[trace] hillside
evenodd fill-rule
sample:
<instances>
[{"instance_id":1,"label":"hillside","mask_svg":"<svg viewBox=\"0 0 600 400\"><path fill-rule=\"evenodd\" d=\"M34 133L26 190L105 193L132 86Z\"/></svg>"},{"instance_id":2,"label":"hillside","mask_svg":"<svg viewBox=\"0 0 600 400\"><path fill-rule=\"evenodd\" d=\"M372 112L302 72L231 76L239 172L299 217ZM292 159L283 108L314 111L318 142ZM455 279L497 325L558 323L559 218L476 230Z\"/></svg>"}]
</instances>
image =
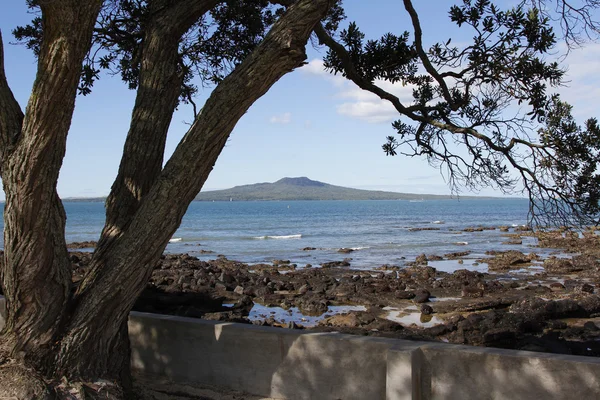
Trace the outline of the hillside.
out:
<instances>
[{"instance_id":1,"label":"hillside","mask_svg":"<svg viewBox=\"0 0 600 400\"><path fill-rule=\"evenodd\" d=\"M297 178L284 178L272 183L261 183L238 186L229 189L201 192L195 199L199 201L241 201L276 200L415 200L450 199L450 196L440 195L429 195L376 191L361 190L332 185L302 177Z\"/></svg>"}]
</instances>

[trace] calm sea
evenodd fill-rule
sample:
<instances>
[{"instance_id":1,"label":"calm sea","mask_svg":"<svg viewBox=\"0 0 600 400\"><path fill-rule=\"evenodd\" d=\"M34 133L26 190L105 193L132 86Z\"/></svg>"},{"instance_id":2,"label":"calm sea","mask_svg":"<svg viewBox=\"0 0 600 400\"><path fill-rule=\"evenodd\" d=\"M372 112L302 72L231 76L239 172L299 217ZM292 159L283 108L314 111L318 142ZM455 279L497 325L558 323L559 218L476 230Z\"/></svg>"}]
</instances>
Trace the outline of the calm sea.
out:
<instances>
[{"instance_id":1,"label":"calm sea","mask_svg":"<svg viewBox=\"0 0 600 400\"><path fill-rule=\"evenodd\" d=\"M167 252L186 253L205 259L211 259L222 253L228 258L250 263L267 262L277 259L286 259L301 266L351 258L352 268L367 268L385 264L401 265L406 260L412 260L421 253L442 255L446 253L470 250L474 258L490 249L503 250L512 249L530 252L534 240L525 238L522 245L503 245L504 238L498 230L478 232L460 232L464 228L481 226L490 227L523 225L527 223L527 201L518 199L480 200L440 200L412 202L406 201L281 201L259 202L195 202L191 204L180 228L167 248ZM97 240L104 221L104 204L96 202L64 202L67 215L67 242ZM338 253L339 248L350 248L356 250L349 254ZM440 228L436 230L411 231L410 228ZM436 266L444 270L444 261ZM201 250L214 252L210 254L201 254ZM317 250L304 251L309 246Z\"/></svg>"}]
</instances>

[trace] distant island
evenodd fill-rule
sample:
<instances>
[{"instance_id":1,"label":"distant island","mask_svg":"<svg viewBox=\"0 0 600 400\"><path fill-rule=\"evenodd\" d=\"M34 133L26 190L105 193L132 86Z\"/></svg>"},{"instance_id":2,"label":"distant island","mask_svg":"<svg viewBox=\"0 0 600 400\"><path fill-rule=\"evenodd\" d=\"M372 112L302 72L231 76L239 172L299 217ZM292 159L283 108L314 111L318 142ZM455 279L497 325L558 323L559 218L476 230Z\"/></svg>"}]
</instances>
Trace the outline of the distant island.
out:
<instances>
[{"instance_id":1,"label":"distant island","mask_svg":"<svg viewBox=\"0 0 600 400\"><path fill-rule=\"evenodd\" d=\"M299 177L293 178L287 177L272 183L260 183L238 186L229 189L201 192L194 200L199 201L245 201L310 200L411 200L415 201L426 200L449 200L453 196L443 195L418 194L363 190L341 187L313 180L306 177ZM461 196L461 198L480 199L483 197L467 196Z\"/></svg>"},{"instance_id":2,"label":"distant island","mask_svg":"<svg viewBox=\"0 0 600 400\"><path fill-rule=\"evenodd\" d=\"M403 200L414 201L437 200L449 200L457 197L445 195L405 193L381 191L362 190L333 185L310 179L306 177L286 177L272 183L268 182L237 186L229 189L200 192L193 201L281 201L304 200ZM107 197L96 197L92 198L66 198L62 201L71 202L104 202ZM503 197L479 196L460 196L461 199L499 199Z\"/></svg>"}]
</instances>

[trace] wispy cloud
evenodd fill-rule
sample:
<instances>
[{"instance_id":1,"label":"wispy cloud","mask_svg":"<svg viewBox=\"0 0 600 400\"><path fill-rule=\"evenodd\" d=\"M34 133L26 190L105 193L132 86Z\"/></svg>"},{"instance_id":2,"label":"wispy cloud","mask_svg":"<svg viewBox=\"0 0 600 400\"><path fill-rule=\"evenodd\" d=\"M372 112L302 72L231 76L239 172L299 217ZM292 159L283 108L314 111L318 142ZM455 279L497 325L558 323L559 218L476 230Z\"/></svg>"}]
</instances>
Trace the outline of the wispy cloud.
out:
<instances>
[{"instance_id":1,"label":"wispy cloud","mask_svg":"<svg viewBox=\"0 0 600 400\"><path fill-rule=\"evenodd\" d=\"M270 123L275 124L289 124L291 121L291 114L290 112L286 112L284 113L279 115L275 115L270 118Z\"/></svg>"},{"instance_id":2,"label":"wispy cloud","mask_svg":"<svg viewBox=\"0 0 600 400\"><path fill-rule=\"evenodd\" d=\"M398 113L391 104L386 100L382 100L377 96L371 93L361 89L352 82L339 75L333 75L325 70L323 64L323 60L318 59L314 59L301 69L306 73L321 77L328 80L334 84L338 91L334 97L338 103L336 107L338 114L362 120L371 123L387 123L393 121L399 117ZM412 101L412 86L399 83L394 84L383 80L376 80L374 83L383 89L393 94L399 98L401 102L408 104Z\"/></svg>"}]
</instances>

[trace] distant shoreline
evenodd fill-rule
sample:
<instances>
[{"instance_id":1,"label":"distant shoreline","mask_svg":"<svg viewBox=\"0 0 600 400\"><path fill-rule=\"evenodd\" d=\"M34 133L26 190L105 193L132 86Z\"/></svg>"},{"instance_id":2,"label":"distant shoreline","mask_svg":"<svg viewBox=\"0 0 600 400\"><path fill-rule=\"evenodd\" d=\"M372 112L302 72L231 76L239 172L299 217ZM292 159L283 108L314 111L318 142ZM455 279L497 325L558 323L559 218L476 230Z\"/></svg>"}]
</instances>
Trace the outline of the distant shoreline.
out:
<instances>
[{"instance_id":1,"label":"distant shoreline","mask_svg":"<svg viewBox=\"0 0 600 400\"><path fill-rule=\"evenodd\" d=\"M293 199L234 199L230 201L228 200L214 200L194 199L193 202L244 202L267 202L290 201L370 201L394 201L415 202L408 199L299 199L295 198ZM444 201L453 200L520 200L526 201L529 199L522 197L504 197L482 196L454 196L434 195L440 197L432 198L423 197L423 202L440 200ZM107 198L82 198L71 197L62 199L63 202L105 202ZM0 203L4 203L4 201L0 201Z\"/></svg>"}]
</instances>

